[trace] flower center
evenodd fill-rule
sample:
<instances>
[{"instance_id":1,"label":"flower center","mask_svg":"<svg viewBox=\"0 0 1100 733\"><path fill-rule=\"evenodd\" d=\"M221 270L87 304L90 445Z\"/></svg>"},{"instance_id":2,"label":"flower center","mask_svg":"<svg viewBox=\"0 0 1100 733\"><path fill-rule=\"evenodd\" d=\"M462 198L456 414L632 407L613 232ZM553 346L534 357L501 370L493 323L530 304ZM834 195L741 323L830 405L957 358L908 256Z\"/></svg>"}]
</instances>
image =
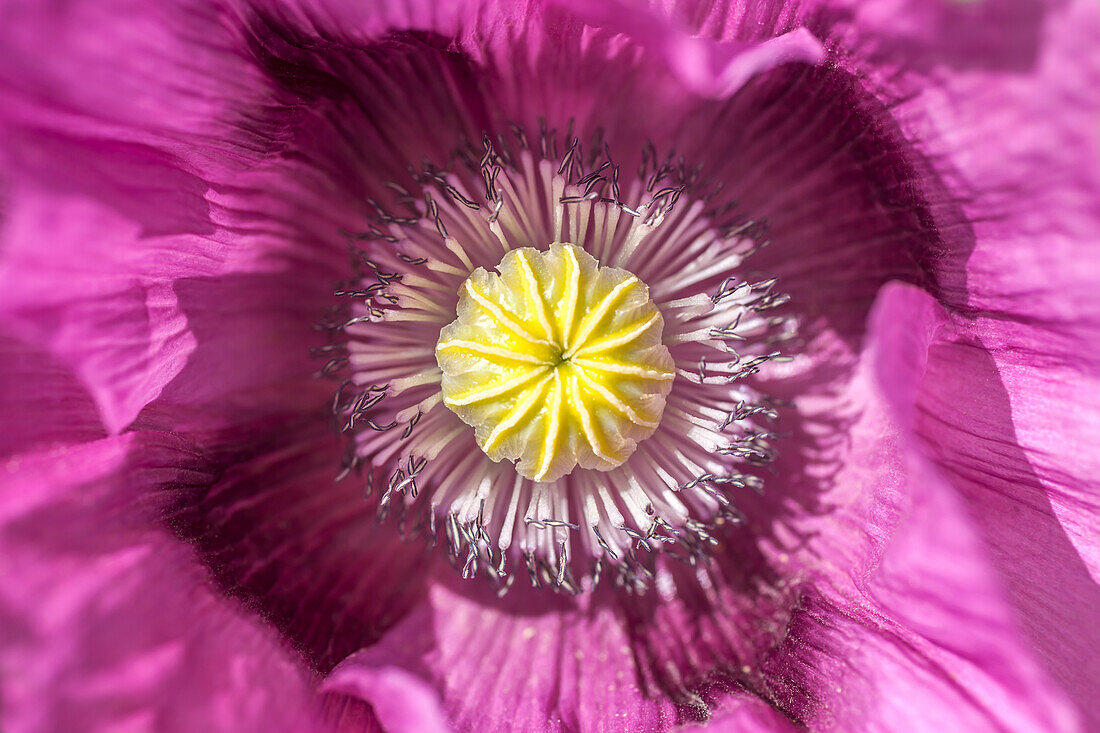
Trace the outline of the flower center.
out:
<instances>
[{"instance_id":1,"label":"flower center","mask_svg":"<svg viewBox=\"0 0 1100 733\"><path fill-rule=\"evenodd\" d=\"M449 172L427 163L406 182L387 182L383 200L365 200L373 215L347 242L356 276L336 290L351 302L328 313L322 325L341 335L321 352L329 357L320 375L344 375L331 406L338 426L353 437L339 477L364 474L367 497L377 494L376 514L444 548L465 578L484 572L507 588L521 572L534 584L578 593L612 574L617 585L640 592L656 577L658 554L696 565L716 543L715 527L740 522L738 495L763 486L755 468L772 457L770 422L778 417L751 378L795 335L794 321L774 310L785 303L774 278L743 280L744 260L761 247L765 226L710 198L718 193L686 161L645 146L631 164L616 164L598 130L588 148L574 135L560 152L556 133L541 128L535 140L518 124L477 146L456 147Z\"/></svg>"},{"instance_id":2,"label":"flower center","mask_svg":"<svg viewBox=\"0 0 1100 733\"><path fill-rule=\"evenodd\" d=\"M478 267L461 286L456 320L442 329L435 356L442 373L443 403L474 429L477 444L493 461L512 460L521 476L539 482L554 481L579 467L606 471L619 467L658 426L675 373L673 359L662 341L664 321L645 284L626 270L602 266L581 248L569 243L553 243L545 253L528 247L509 251L498 266L499 275Z\"/></svg>"}]
</instances>

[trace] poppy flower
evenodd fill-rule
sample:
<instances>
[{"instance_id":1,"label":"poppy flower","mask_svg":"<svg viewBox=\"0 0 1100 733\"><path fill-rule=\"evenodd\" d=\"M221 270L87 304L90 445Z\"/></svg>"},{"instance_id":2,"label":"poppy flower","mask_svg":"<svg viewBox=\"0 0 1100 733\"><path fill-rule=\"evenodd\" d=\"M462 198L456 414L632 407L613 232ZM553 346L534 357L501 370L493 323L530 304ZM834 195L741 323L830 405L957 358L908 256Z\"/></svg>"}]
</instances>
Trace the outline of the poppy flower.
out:
<instances>
[{"instance_id":1,"label":"poppy flower","mask_svg":"<svg viewBox=\"0 0 1100 733\"><path fill-rule=\"evenodd\" d=\"M0 515L2 728L14 731L121 730L668 730L701 723L717 730L1085 730L1100 723L1096 567L1097 296L1100 171L1097 139L1100 13L1090 2L642 3L188 0L3 3L0 7Z\"/></svg>"}]
</instances>

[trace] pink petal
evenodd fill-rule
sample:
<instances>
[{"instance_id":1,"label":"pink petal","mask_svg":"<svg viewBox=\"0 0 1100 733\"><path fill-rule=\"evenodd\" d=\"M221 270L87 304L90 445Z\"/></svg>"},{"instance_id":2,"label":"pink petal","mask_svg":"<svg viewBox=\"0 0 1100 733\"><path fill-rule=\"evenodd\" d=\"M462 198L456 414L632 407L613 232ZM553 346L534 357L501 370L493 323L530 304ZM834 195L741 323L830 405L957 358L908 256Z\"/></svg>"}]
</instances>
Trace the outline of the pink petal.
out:
<instances>
[{"instance_id":1,"label":"pink petal","mask_svg":"<svg viewBox=\"0 0 1100 733\"><path fill-rule=\"evenodd\" d=\"M445 733L452 729L447 724L436 694L426 683L398 667L376 667L348 663L337 667L328 677L322 687L326 691L337 692L370 701L373 711L388 733Z\"/></svg>"},{"instance_id":2,"label":"pink petal","mask_svg":"<svg viewBox=\"0 0 1100 733\"><path fill-rule=\"evenodd\" d=\"M1019 611L1019 620L1053 677L1074 697L1086 715L1098 714L1091 692L1100 681L1100 666L1092 652L1099 644L1100 590L1097 586L1097 546L1092 528L1099 508L1089 436L1095 432L1097 379L1068 358L1057 358L1057 337L1044 337L1039 331L1003 322L955 320L923 293L899 289L884 293L876 318L883 343L880 371L903 419L972 509L973 518L1007 584L1008 595ZM1048 362L1041 371L1034 368L1037 358Z\"/></svg>"},{"instance_id":3,"label":"pink petal","mask_svg":"<svg viewBox=\"0 0 1100 733\"><path fill-rule=\"evenodd\" d=\"M158 397L156 414L181 413L167 419L178 428L226 429L235 424L254 424L264 416L315 413L330 404L336 384L314 377L326 360L310 353L325 342L324 334L319 334L314 326L332 303L331 290L323 284L335 281L332 273L320 267L312 274L307 263L291 271L271 273L236 273L208 278L183 278L171 286L197 345L186 365Z\"/></svg>"},{"instance_id":4,"label":"pink petal","mask_svg":"<svg viewBox=\"0 0 1100 733\"><path fill-rule=\"evenodd\" d=\"M730 41L718 42L692 36L677 23L646 7L628 0L609 0L596 4L572 0L554 0L551 4L567 9L588 25L627 36L654 57L662 59L685 87L703 96L729 97L754 77L786 63L818 64L825 56L821 43L805 27L761 42Z\"/></svg>"},{"instance_id":5,"label":"pink petal","mask_svg":"<svg viewBox=\"0 0 1100 733\"><path fill-rule=\"evenodd\" d=\"M1034 62L1039 49L1044 14L1056 4L1032 0L990 0L978 3L932 2L925 0L882 0L874 3L832 2L833 6L845 6L852 14L851 21L866 38L866 47L861 49L863 54L904 59L909 66L942 65L961 70L977 69L988 70L1027 71Z\"/></svg>"},{"instance_id":6,"label":"pink petal","mask_svg":"<svg viewBox=\"0 0 1100 733\"><path fill-rule=\"evenodd\" d=\"M199 483L151 497L180 538L195 550L223 591L262 611L265 618L293 643L314 669L327 673L343 658L376 640L422 600L433 559L431 545L422 538L403 540L396 517L386 523L376 521L378 492L368 502L364 497L364 477L356 473L339 483L335 481L345 451L326 421L314 415L269 415L253 425L234 424L225 431L194 432L202 447L195 466L219 476L212 484Z\"/></svg>"},{"instance_id":7,"label":"pink petal","mask_svg":"<svg viewBox=\"0 0 1100 733\"><path fill-rule=\"evenodd\" d=\"M200 164L209 152L178 142L204 138L210 148L238 146L249 135L232 133L234 111L261 109L269 90L257 70L239 50L242 40L231 25L223 22L224 9L208 4L178 0L152 5L136 0L109 0L105 2L80 1L60 3L4 2L0 43L6 51L0 59L0 116L7 125L24 126L39 133L53 130L91 140L123 140L134 145L153 145L182 154L192 164Z\"/></svg>"},{"instance_id":8,"label":"pink petal","mask_svg":"<svg viewBox=\"0 0 1100 733\"><path fill-rule=\"evenodd\" d=\"M0 665L4 678L3 728L11 731L108 730L131 729L167 731L321 730L306 671L278 639L251 615L213 589L188 549L163 532L142 525L140 507L117 485L121 479L139 484L153 477L189 480L170 464L178 458L174 448L158 438L145 441L133 434L11 460L0 480L0 568L6 580L0 592L0 612L7 630L0 644Z\"/></svg>"},{"instance_id":9,"label":"pink petal","mask_svg":"<svg viewBox=\"0 0 1100 733\"><path fill-rule=\"evenodd\" d=\"M174 167L170 157L142 146L108 145L115 158L101 158L75 141L43 135L35 138L9 138L8 142L22 142L21 161L10 161L5 225L0 252L0 317L8 331L27 342L38 344L71 369L95 401L105 428L112 433L124 429L182 368L195 344L175 296L165 281L172 274L209 271L212 246L196 236L165 236L167 230L201 230L206 205L200 181Z\"/></svg>"},{"instance_id":10,"label":"pink petal","mask_svg":"<svg viewBox=\"0 0 1100 733\"><path fill-rule=\"evenodd\" d=\"M937 84L899 109L900 117L923 130L930 150L951 167L950 192L964 202L966 217L974 222L967 257L937 264L936 278L947 285L941 296L949 313L926 313L915 328L934 328L938 334L920 354L927 370L907 410L914 430L947 478L965 497L1006 582L1025 629L1054 678L1073 696L1093 727L1100 724L1100 709L1092 692L1100 685L1100 667L1092 652L1100 643L1094 624L1080 622L1097 608L1100 553L1094 530L1098 510L1095 451L1098 342L1100 267L1093 251L1100 232L1100 144L1094 132L1100 101L1082 91L1100 84L1100 62L1093 50L1100 19L1095 3L1040 5L1043 21L1029 27L1033 37L1012 56L974 54L975 63L960 66L958 56L937 42L928 45L919 65ZM852 32L871 45L881 29L857 24ZM1005 4L991 4L983 13L1006 13Z\"/></svg>"},{"instance_id":11,"label":"pink petal","mask_svg":"<svg viewBox=\"0 0 1100 733\"><path fill-rule=\"evenodd\" d=\"M106 437L95 404L71 371L40 348L0 332L0 457L63 443L88 441Z\"/></svg>"},{"instance_id":12,"label":"pink petal","mask_svg":"<svg viewBox=\"0 0 1100 733\"><path fill-rule=\"evenodd\" d=\"M502 600L484 586L454 583L451 568L440 568L439 581L431 589L428 602L419 606L377 644L349 657L334 671L334 680L372 679L383 670L401 669L435 692L449 723L460 729L493 730L532 730L549 725L585 731L614 723L630 730L667 730L678 718L676 707L648 687L647 679L638 676L629 641L613 610L598 602L585 610L568 601L517 586ZM363 689L369 702L377 708L379 691Z\"/></svg>"},{"instance_id":13,"label":"pink petal","mask_svg":"<svg viewBox=\"0 0 1100 733\"><path fill-rule=\"evenodd\" d=\"M840 494L854 499L863 539L854 564L826 571L834 580L817 583L817 591L805 598L806 609L792 628L782 652L767 664L775 673L785 666L806 664L801 683L815 686L817 698L812 719L835 720L843 729L889 729L898 718L908 720L914 729L1002 727L1013 730L1077 730L1077 714L1038 662L977 531L959 498L934 468L910 448L907 433L897 433L890 416L879 410L866 412L851 432L856 445L847 470L837 477ZM905 357L890 338L878 339L876 330L870 341L875 364L896 355L902 363ZM879 313L875 325L905 323L898 313Z\"/></svg>"},{"instance_id":14,"label":"pink petal","mask_svg":"<svg viewBox=\"0 0 1100 733\"><path fill-rule=\"evenodd\" d=\"M800 729L775 709L760 699L745 695L736 697L731 701L724 704L722 709L702 727L705 730L712 733L792 733Z\"/></svg>"}]
</instances>

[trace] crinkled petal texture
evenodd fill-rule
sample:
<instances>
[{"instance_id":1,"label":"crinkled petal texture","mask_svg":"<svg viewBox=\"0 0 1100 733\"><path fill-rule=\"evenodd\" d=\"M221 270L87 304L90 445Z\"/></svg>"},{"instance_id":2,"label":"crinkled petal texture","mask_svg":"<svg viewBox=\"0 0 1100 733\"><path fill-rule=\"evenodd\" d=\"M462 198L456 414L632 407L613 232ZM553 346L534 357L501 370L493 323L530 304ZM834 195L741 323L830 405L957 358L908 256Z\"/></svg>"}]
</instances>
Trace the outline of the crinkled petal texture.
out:
<instances>
[{"instance_id":1,"label":"crinkled petal texture","mask_svg":"<svg viewBox=\"0 0 1100 733\"><path fill-rule=\"evenodd\" d=\"M141 521L133 505L147 500L148 487L168 481L184 484L207 479L175 468L180 449L170 440L133 434L12 458L3 477L0 522L4 584L0 604L5 631L0 663L3 674L3 721L5 730L62 731L152 730L175 731L308 730L319 721L308 672L263 621L213 588L187 548L163 529Z\"/></svg>"},{"instance_id":2,"label":"crinkled petal texture","mask_svg":"<svg viewBox=\"0 0 1100 733\"><path fill-rule=\"evenodd\" d=\"M1100 685L1097 624L1100 574L1096 525L1098 488L1095 443L1100 405L1097 400L1100 262L1093 249L1100 232L1100 143L1094 131L1100 103L1090 91L1100 80L1100 62L1093 41L1100 29L1100 14L1092 4L994 3L942 6L905 1L887 28L871 16L855 26L849 42L874 62L872 74L882 80L901 64L921 70L910 82L935 81L901 111L937 151L949 155L951 189L974 224L974 246L967 260L944 261L937 272L948 314L924 316L937 335L928 347L927 368L909 407L914 433L966 502L1003 578L1024 630L1056 680L1078 702L1090 728L1100 725L1095 693Z\"/></svg>"},{"instance_id":3,"label":"crinkled petal texture","mask_svg":"<svg viewBox=\"0 0 1100 733\"><path fill-rule=\"evenodd\" d=\"M0 238L0 513L2 716L4 730L660 730L707 718L716 730L848 729L1072 730L1097 724L1095 494L1097 263L1087 250L1100 230L1095 88L1100 14L1090 3L1040 5L899 3L821 6L808 15L783 4L672 3L631 16L573 9L574 4L289 2L5 3L0 70L4 218ZM311 325L334 305L333 284L349 277L345 233L361 230L390 182L415 190L408 164L446 163L455 144L519 123L536 130L540 120L590 141L597 131L627 171L648 140L678 151L724 186L716 203L737 203L755 237L770 243L752 265L781 277L804 334L797 359L761 378L760 387L793 403L779 425L789 436L764 494L737 502L745 522L724 529L709 567L662 564L652 593L633 597L608 586L578 599L515 587L503 598L477 581L463 583L425 542L402 542L398 517L378 525L354 480L334 483L343 451L326 424L332 387L312 377L326 346ZM753 45L804 24L838 50L815 67L820 48L804 30L771 45ZM1021 36L1020 17L1043 19Z\"/></svg>"}]
</instances>

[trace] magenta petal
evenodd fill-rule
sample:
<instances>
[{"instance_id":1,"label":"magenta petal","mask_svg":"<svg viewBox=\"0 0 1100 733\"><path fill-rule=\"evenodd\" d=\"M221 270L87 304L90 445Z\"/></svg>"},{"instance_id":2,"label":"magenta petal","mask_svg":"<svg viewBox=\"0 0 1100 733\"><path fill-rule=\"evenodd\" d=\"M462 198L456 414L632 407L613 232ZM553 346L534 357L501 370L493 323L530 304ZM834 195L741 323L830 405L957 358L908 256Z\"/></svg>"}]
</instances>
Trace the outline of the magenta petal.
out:
<instances>
[{"instance_id":1,"label":"magenta petal","mask_svg":"<svg viewBox=\"0 0 1100 733\"><path fill-rule=\"evenodd\" d=\"M8 332L45 350L70 368L94 399L105 427L111 432L121 431L180 372L195 344L168 280L173 275L211 271L217 246L199 235L210 227L200 180L178 169L170 156L142 146L101 144L115 156L101 156L100 144L44 135L33 138L10 137L5 141L19 149L19 160L9 160L4 228L0 233L0 319Z\"/></svg>"},{"instance_id":2,"label":"magenta petal","mask_svg":"<svg viewBox=\"0 0 1100 733\"><path fill-rule=\"evenodd\" d=\"M437 693L426 683L399 667L375 667L368 663L360 665L354 656L335 668L321 687L321 691L347 694L369 702L375 714L387 733L446 733L452 729L447 725Z\"/></svg>"},{"instance_id":3,"label":"magenta petal","mask_svg":"<svg viewBox=\"0 0 1100 733\"><path fill-rule=\"evenodd\" d=\"M106 437L94 402L71 370L41 347L10 336L0 330L0 457L62 443L84 442Z\"/></svg>"},{"instance_id":4,"label":"magenta petal","mask_svg":"<svg viewBox=\"0 0 1100 733\"><path fill-rule=\"evenodd\" d=\"M814 698L800 718L832 723L845 730L890 729L901 719L918 729L1077 730L1077 713L1041 666L1008 601L985 546L956 493L916 450L906 432L899 434L889 413L870 410L850 433L857 446L838 485L837 501L855 500L850 509L859 523L857 535L827 549L848 532L836 527L815 541L822 559L836 564L820 566L820 579L802 600L803 609L792 623L781 652L765 664L771 675L780 675L787 691L808 685ZM872 343L887 349L893 342L886 338ZM855 550L850 561L840 559Z\"/></svg>"},{"instance_id":5,"label":"magenta petal","mask_svg":"<svg viewBox=\"0 0 1100 733\"><path fill-rule=\"evenodd\" d=\"M893 714L921 715L927 722L949 726L972 720L966 727L980 728L989 718L998 719L1010 730L1075 730L1077 715L1035 660L988 560L983 543L969 521L962 503L933 469L915 456L909 461L914 498L879 565L867 578L867 590L876 602L875 614L864 619L869 624L881 612L899 635L893 639L875 632L875 638L860 650L881 701L876 715L888 720ZM916 668L905 654L915 648L944 676L937 679ZM982 701L973 714L951 699Z\"/></svg>"},{"instance_id":6,"label":"magenta petal","mask_svg":"<svg viewBox=\"0 0 1100 733\"><path fill-rule=\"evenodd\" d=\"M187 730L308 727L312 713L307 676L269 630L224 595L254 604L322 673L350 653L328 680L327 697L347 700L350 718L369 722L365 699L392 728L517 726L663 728L691 717L663 694L689 692L717 669L769 702L732 694L718 703L717 725L784 729L788 715L799 724L857 730L895 727L1070 730L1074 714L1032 658L1032 646L1084 708L1097 687L1095 488L1077 473L1100 474L1089 453L1095 441L1095 268L1081 243L1095 235L1095 172L1066 154L1093 163L1095 108L1085 114L1089 138L1042 126L1022 155L992 155L984 144L953 161L972 183L1003 182L1011 218L981 214L968 291L947 294L977 320L953 331L930 299L889 290L873 337L877 356L896 361L879 376L902 430L870 399L866 372L849 396L865 415L820 422L840 446L827 449L837 473L812 475L815 511L749 513L750 541L726 543L716 565L741 570L743 583L701 587L639 621L602 595L577 602L514 591L505 601L441 574L418 610L399 620L423 589L423 558L371 523L357 486L331 487L338 459L332 443L284 412L308 411L317 396L296 380L307 371L303 317L315 308L308 284L280 309L282 277L315 265L303 281L328 277L308 243L340 240L296 225L302 219L357 220L362 209L335 212L303 192L339 190L359 202L370 185L347 171L398 171L430 148L450 149L455 131L510 112L464 107L481 83L511 87L585 126L581 97L626 119L614 144L636 144L646 102L629 107L602 92L641 73L637 64L597 64L604 81L568 97L531 91L558 67L525 77L503 62L502 82L473 74L483 38L521 39L516 56L571 55L492 9L416 2L381 5L323 0L285 4L298 29L276 28L249 3L109 3L23 4L0 30L0 104L28 133L9 146L31 174L3 192L15 203L0 246L3 331L17 337L16 357L45 365L44 386L92 396L109 432L123 431L148 404L277 421L269 432L208 420L189 436L218 457L219 476L190 486L179 459L147 436L97 442L64 455L12 460L3 505L0 601L13 644L0 647L4 678L22 680L2 706L15 728L145 727ZM855 81L833 70L798 67L770 75L729 115L702 118L703 162L727 161L754 214L772 217L779 254L814 293L862 324L863 299L910 254L898 236L936 219L897 194L921 176L907 162L889 110L846 104ZM803 31L756 45L703 41L626 2L591 8L563 1L612 34L625 33L667 68L638 84L672 88L671 98L726 97L754 75L788 61L816 61L822 48ZM1097 25L1084 23L1047 81L1019 88L972 76L948 93L995 104L1000 96L1034 97L1023 118L1002 110L1005 129L1030 129L1047 106L1072 109L1072 87L1096 88L1087 74ZM128 495L149 469L182 542L146 525ZM460 41L414 37L344 52L337 38L364 41L397 25L448 32L463 25L463 12L476 14ZM997 175L1032 158L1072 175L1019 188ZM364 135L360 123L371 118L384 134L426 109L432 111L419 133ZM617 45L583 28L575 40L598 47L577 68ZM19 67L51 42L77 54L51 54L28 75ZM686 114L677 109L656 122L663 145ZM804 499L781 488L745 510ZM1015 618L981 542L987 542L1021 619ZM910 452L913 433L930 446L937 468ZM70 129L73 140L51 141L36 126ZM198 553L222 587L215 593L190 553ZM224 158L195 142L195 134L233 152ZM970 128L944 116L946 138ZM716 130L747 130L751 146ZM219 264L230 249L236 271L228 277ZM791 156L781 140L798 141L802 156ZM563 88L589 77L560 74ZM864 279L855 291L848 262ZM426 101L455 97L454 109Z\"/></svg>"},{"instance_id":7,"label":"magenta petal","mask_svg":"<svg viewBox=\"0 0 1100 733\"><path fill-rule=\"evenodd\" d=\"M1100 229L1100 140L1095 133L1100 101L1087 91L1100 85L1100 57L1094 51L1100 27L1100 7L1091 2L1035 3L1032 11L1042 18L1027 27L1031 37L1007 52L968 45L966 60L950 48L952 37L935 34L939 19L962 13L1003 14L1008 3L986 3L937 11L936 4L901 2L902 13L919 19L907 32L923 49L917 66L925 74L910 83L931 88L897 110L926 140L927 149L951 169L952 195L962 202L976 239L966 261L936 263L937 279L957 283L940 294L949 312L924 313L914 328L940 331L918 355L925 373L901 414L948 480L963 495L1000 571L1024 629L1053 677L1075 700L1092 728L1100 727L1100 709L1095 692L1100 686L1100 625L1094 621L1100 604L1100 546L1096 531L1100 492L1097 438L1100 299L1100 260L1095 255ZM889 63L899 46L887 37L874 74L883 81L896 68ZM869 43L890 30L857 15L855 33ZM903 315L911 308L895 298L890 312ZM900 355L887 371L913 367ZM998 43L1012 43L1011 34L995 34Z\"/></svg>"},{"instance_id":8,"label":"magenta petal","mask_svg":"<svg viewBox=\"0 0 1100 733\"><path fill-rule=\"evenodd\" d=\"M722 709L709 720L702 728L710 733L793 733L799 730L791 721L761 699L746 695L735 697L730 701L724 702Z\"/></svg>"},{"instance_id":9,"label":"magenta petal","mask_svg":"<svg viewBox=\"0 0 1100 733\"><path fill-rule=\"evenodd\" d=\"M1058 339L1024 326L998 321L953 319L927 295L909 288L893 288L883 293L874 318L880 349L879 377L903 421L970 506L976 524L1006 582L1009 597L1020 613L1020 623L1050 672L1091 720L1100 715L1093 692L1100 683L1100 665L1094 652L1100 645L1100 588L1095 581L1098 555L1095 527L1100 508L1096 500L1096 467L1090 467L1100 384L1085 366L1058 357Z\"/></svg>"},{"instance_id":10,"label":"magenta petal","mask_svg":"<svg viewBox=\"0 0 1100 733\"><path fill-rule=\"evenodd\" d=\"M941 64L963 71L974 69L994 69L1026 72L1034 62L1042 40L1043 16L1055 4L1036 0L990 0L975 3L933 2L926 0L881 0L873 3L861 2L851 3L854 23L871 46L863 52L902 60L912 66Z\"/></svg>"},{"instance_id":11,"label":"magenta petal","mask_svg":"<svg viewBox=\"0 0 1100 733\"><path fill-rule=\"evenodd\" d=\"M232 131L233 110L262 108L269 90L245 54L239 52L241 39L231 24L224 22L226 7L187 0L151 4L137 0L78 1L59 3L3 2L0 44L0 123L22 124L40 134L49 129L96 140L116 139L184 151L190 162L199 163L208 152L179 142L200 137L209 145L231 147L245 136Z\"/></svg>"},{"instance_id":12,"label":"magenta petal","mask_svg":"<svg viewBox=\"0 0 1100 733\"><path fill-rule=\"evenodd\" d=\"M60 359L68 363L95 401L104 427L111 433L118 433L131 423L144 406L156 398L164 387L182 368L195 342L186 330L186 320L178 309L175 297L166 286L143 286L136 283L131 289L99 294L82 299L73 297L65 304L38 304L0 315L9 329L24 340L43 344ZM5 279L0 275L0 287L6 287Z\"/></svg>"},{"instance_id":13,"label":"magenta petal","mask_svg":"<svg viewBox=\"0 0 1100 733\"><path fill-rule=\"evenodd\" d=\"M330 290L317 284L333 281L334 275L321 267L316 274L306 272L307 263L286 272L264 273L235 273L209 278L179 278L171 287L196 344L186 365L163 391L156 402L158 410L176 409L187 414L190 430L200 423L205 430L225 429L232 424L254 424L262 416L310 413L322 410L331 401L334 384L314 377L325 361L311 355L311 349L325 342L313 326L332 302Z\"/></svg>"},{"instance_id":14,"label":"magenta petal","mask_svg":"<svg viewBox=\"0 0 1100 733\"><path fill-rule=\"evenodd\" d=\"M636 666L629 637L613 609L600 601L580 609L575 602L518 586L501 599L489 589L455 581L451 568L443 567L426 603L420 605L376 644L350 657L336 669L341 680L352 674L367 680L379 671L398 667L436 691L447 721L459 730L540 730L548 724L572 730L596 730L614 724L628 730L665 730L682 718L675 706L658 692ZM374 692L368 700L375 705Z\"/></svg>"},{"instance_id":15,"label":"magenta petal","mask_svg":"<svg viewBox=\"0 0 1100 733\"><path fill-rule=\"evenodd\" d=\"M266 730L290 732L320 730L307 672L269 629L213 588L187 547L141 521L141 508L125 495L153 479L193 480L170 465L179 459L172 446L133 434L12 460L0 480L0 571L5 579L0 592L0 613L5 631L0 642L0 667L5 681L1 727L16 733L95 730L220 731Z\"/></svg>"},{"instance_id":16,"label":"magenta petal","mask_svg":"<svg viewBox=\"0 0 1100 733\"><path fill-rule=\"evenodd\" d=\"M338 38L352 45L373 40L392 32L424 31L445 36L453 36L465 33L476 36L487 29L507 25L522 26L534 9L534 3L511 0L453 0L443 3L432 0L377 0L367 3L350 0L254 0L250 3L284 22L311 26L325 36Z\"/></svg>"},{"instance_id":17,"label":"magenta petal","mask_svg":"<svg viewBox=\"0 0 1100 733\"><path fill-rule=\"evenodd\" d=\"M552 4L569 10L586 24L612 32L625 34L656 57L661 59L684 86L702 96L727 97L735 93L753 77L785 63L798 62L813 64L820 62L824 55L824 48L811 32L803 28L760 42L731 41L719 42L693 36L659 13L625 0L605 0L599 3L591 3L578 0L553 0Z\"/></svg>"},{"instance_id":18,"label":"magenta petal","mask_svg":"<svg viewBox=\"0 0 1100 733\"><path fill-rule=\"evenodd\" d=\"M943 308L933 297L916 288L890 284L880 291L870 318L873 338L876 376L882 393L906 430L911 429L916 416L916 403L927 368L930 347L943 331L950 328Z\"/></svg>"},{"instance_id":19,"label":"magenta petal","mask_svg":"<svg viewBox=\"0 0 1100 733\"><path fill-rule=\"evenodd\" d=\"M260 418L259 425L232 424L230 429L211 433L195 432L205 454L198 464L218 476L216 480L157 494L168 522L184 542L193 547L224 592L263 612L264 618L294 644L312 668L326 674L342 659L377 640L424 597L424 587L432 564L431 547L421 541L404 541L395 521L379 522L376 518L378 492L370 502L363 497L363 477L356 474L336 483L344 450L325 421L293 415L273 415Z\"/></svg>"}]
</instances>

